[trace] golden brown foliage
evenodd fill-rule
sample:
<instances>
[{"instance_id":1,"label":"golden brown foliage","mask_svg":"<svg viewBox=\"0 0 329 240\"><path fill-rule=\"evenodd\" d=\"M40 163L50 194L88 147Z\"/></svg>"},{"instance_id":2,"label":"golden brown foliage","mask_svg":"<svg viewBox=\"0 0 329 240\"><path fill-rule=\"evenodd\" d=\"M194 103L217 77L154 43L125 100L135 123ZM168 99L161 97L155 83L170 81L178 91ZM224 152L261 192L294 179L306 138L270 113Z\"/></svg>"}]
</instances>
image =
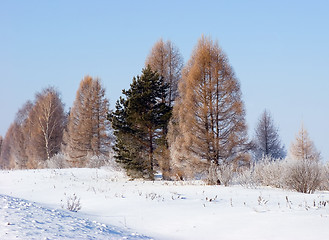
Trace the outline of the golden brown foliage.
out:
<instances>
[{"instance_id":1,"label":"golden brown foliage","mask_svg":"<svg viewBox=\"0 0 329 240\"><path fill-rule=\"evenodd\" d=\"M28 114L33 106L33 104L29 101L24 104L22 108L17 112L15 120L10 126L7 132L3 141L0 160L1 160L1 168L18 169L23 169L27 167L27 162L28 158L27 154L27 149L29 145L28 141L26 141L30 138L26 135Z\"/></svg>"},{"instance_id":2,"label":"golden brown foliage","mask_svg":"<svg viewBox=\"0 0 329 240\"><path fill-rule=\"evenodd\" d=\"M165 42L161 39L155 43L150 53L147 58L145 65L150 65L151 69L158 72L158 74L164 78L164 83L167 83L169 85L169 89L167 99L165 99L169 106L172 106L176 97L178 96L178 90L177 88L178 82L181 76L181 71L183 64L183 59L177 47L169 40Z\"/></svg>"},{"instance_id":3,"label":"golden brown foliage","mask_svg":"<svg viewBox=\"0 0 329 240\"><path fill-rule=\"evenodd\" d=\"M14 143L13 138L16 126L15 124L11 124L7 131L7 132L4 139L2 143L0 159L0 165L1 169L7 169L14 168L15 166L15 160L13 152L14 148Z\"/></svg>"},{"instance_id":4,"label":"golden brown foliage","mask_svg":"<svg viewBox=\"0 0 329 240\"><path fill-rule=\"evenodd\" d=\"M99 156L108 152L110 140L109 135L109 123L107 119L107 115L109 111L109 105L108 101L105 97L105 89L102 87L99 79L94 79L87 75L80 83L80 86L77 92L75 101L70 113L67 129L65 133L65 151L71 161L73 166L80 167L85 166L87 160L86 156Z\"/></svg>"},{"instance_id":5,"label":"golden brown foliage","mask_svg":"<svg viewBox=\"0 0 329 240\"><path fill-rule=\"evenodd\" d=\"M241 98L240 85L234 74L233 70L229 64L226 56L216 43L214 43L210 38L202 37L199 41L193 53L191 58L183 70L183 75L179 85L179 91L180 97L176 102L173 112L173 118L170 127L168 139L171 147L172 167L181 173L181 169L187 169L192 175L205 169L209 168L210 163L220 164L230 162L248 161L244 150L247 144L247 136L244 105Z\"/></svg>"},{"instance_id":6,"label":"golden brown foliage","mask_svg":"<svg viewBox=\"0 0 329 240\"><path fill-rule=\"evenodd\" d=\"M313 142L310 138L307 131L304 127L303 124L300 129L298 135L297 134L295 140L292 144L291 142L290 150L290 154L293 159L300 160L311 160L318 161L320 158L320 154L315 147Z\"/></svg>"},{"instance_id":7,"label":"golden brown foliage","mask_svg":"<svg viewBox=\"0 0 329 240\"><path fill-rule=\"evenodd\" d=\"M155 43L145 62L146 67L149 65L153 71L157 71L158 74L163 78L163 82L168 85L168 93L166 98L161 100L164 102L171 108L174 104L175 100L178 95L178 82L181 77L181 72L183 65L183 59L180 53L178 48L169 40L165 42L161 39ZM169 179L170 164L169 161L170 156L169 151L167 144L158 149L156 153L157 154L158 164L162 173L163 179ZM163 135L167 135L167 127L163 129Z\"/></svg>"}]
</instances>

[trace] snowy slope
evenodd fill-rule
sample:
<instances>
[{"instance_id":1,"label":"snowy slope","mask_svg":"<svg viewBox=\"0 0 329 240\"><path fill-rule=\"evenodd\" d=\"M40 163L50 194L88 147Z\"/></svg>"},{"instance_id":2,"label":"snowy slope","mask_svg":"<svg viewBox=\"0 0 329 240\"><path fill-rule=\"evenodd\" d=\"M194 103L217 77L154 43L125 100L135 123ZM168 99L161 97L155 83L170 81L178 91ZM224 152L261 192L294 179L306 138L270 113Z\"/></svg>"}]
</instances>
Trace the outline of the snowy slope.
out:
<instances>
[{"instance_id":1,"label":"snowy slope","mask_svg":"<svg viewBox=\"0 0 329 240\"><path fill-rule=\"evenodd\" d=\"M0 223L0 239L150 239L145 237L116 228L111 227L97 222L84 219L79 217L72 213L61 210L49 209L35 204L28 201L4 195L0 195L0 214L1 218Z\"/></svg>"},{"instance_id":2,"label":"snowy slope","mask_svg":"<svg viewBox=\"0 0 329 240\"><path fill-rule=\"evenodd\" d=\"M99 232L104 235L123 231L115 229L125 229L119 237L131 239L144 237L129 234L135 232L157 239L313 239L317 238L326 239L329 235L329 192L318 192L311 195L269 188L260 188L248 189L240 186L226 187L205 185L201 182L129 181L123 174L112 169L73 169L55 170L47 169L42 170L0 171L0 194L24 199L39 203L35 204L21 200L17 201L36 206L27 212L38 211L38 206L42 206L43 212L50 215L37 220L32 216L28 219L39 221L38 226L47 224L47 219L51 217L52 213L64 214L67 218L56 217L54 221L69 226L69 222L76 218L79 219L77 225L71 225L72 228L83 225L81 232L74 232L66 237L89 238L84 232L90 225L92 233L99 231L97 226L104 224L106 230ZM72 193L81 198L82 209L77 214L61 210L61 206ZM4 229L14 236L15 233L8 231L13 226L5 224L12 221L1 217L1 235ZM5 196L0 205L1 211L5 211L6 202L16 202L11 198ZM51 239L56 239L57 230L55 228L51 234L47 235L45 231L41 231L42 235Z\"/></svg>"}]
</instances>

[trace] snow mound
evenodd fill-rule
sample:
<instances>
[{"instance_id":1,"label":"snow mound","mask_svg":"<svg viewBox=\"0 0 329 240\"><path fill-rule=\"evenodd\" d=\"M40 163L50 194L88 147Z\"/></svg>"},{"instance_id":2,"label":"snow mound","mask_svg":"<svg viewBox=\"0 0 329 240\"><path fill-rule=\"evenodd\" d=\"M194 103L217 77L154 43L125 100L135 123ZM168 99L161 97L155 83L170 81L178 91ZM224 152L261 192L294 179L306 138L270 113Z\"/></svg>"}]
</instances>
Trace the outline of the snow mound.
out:
<instances>
[{"instance_id":1,"label":"snow mound","mask_svg":"<svg viewBox=\"0 0 329 240\"><path fill-rule=\"evenodd\" d=\"M43 239L150 239L147 237L143 236L120 229L116 227L112 227L98 222L78 217L77 214L62 210L49 209L25 200L4 195L0 195L0 239L40 239L40 237Z\"/></svg>"}]
</instances>

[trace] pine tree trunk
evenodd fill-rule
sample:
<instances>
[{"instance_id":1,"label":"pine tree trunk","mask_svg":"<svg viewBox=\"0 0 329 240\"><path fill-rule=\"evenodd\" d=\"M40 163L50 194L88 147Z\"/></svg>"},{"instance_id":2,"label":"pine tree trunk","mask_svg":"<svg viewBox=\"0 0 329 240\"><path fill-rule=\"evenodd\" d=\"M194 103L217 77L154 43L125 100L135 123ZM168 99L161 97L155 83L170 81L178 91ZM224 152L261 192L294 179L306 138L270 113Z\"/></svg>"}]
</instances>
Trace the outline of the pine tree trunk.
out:
<instances>
[{"instance_id":1,"label":"pine tree trunk","mask_svg":"<svg viewBox=\"0 0 329 240\"><path fill-rule=\"evenodd\" d=\"M152 130L151 128L147 129L149 130L149 155L150 171L150 177L153 178L153 168L154 170L153 155L154 150L153 143L153 137Z\"/></svg>"}]
</instances>

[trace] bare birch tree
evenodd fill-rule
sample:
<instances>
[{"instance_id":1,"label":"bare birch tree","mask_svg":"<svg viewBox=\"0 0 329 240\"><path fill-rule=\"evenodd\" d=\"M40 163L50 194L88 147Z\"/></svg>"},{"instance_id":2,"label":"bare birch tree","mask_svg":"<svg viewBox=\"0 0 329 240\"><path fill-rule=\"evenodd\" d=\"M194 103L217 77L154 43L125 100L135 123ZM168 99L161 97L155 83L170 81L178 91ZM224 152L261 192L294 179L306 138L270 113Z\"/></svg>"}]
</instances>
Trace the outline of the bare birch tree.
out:
<instances>
[{"instance_id":1,"label":"bare birch tree","mask_svg":"<svg viewBox=\"0 0 329 240\"><path fill-rule=\"evenodd\" d=\"M109 125L109 121L106 119L109 112L109 105L108 101L105 97L105 89L103 88L99 79L94 79L87 75L81 82L77 92L75 101L69 115L67 130L65 133L65 151L71 161L73 166L80 167L84 166L87 162L86 156L100 156L103 154L108 153L110 145Z\"/></svg>"},{"instance_id":2,"label":"bare birch tree","mask_svg":"<svg viewBox=\"0 0 329 240\"><path fill-rule=\"evenodd\" d=\"M216 43L214 43L210 38L202 37L199 41L189 61L183 71L183 75L179 85L179 91L180 97L174 106L173 118L172 119L169 139L172 159L171 166L177 174L186 174L185 169L190 169L193 175L205 169L208 169L211 164L217 165L224 164L247 162L250 160L245 153L248 145L244 104L241 98L240 84L235 75L232 68L229 64L226 56Z\"/></svg>"},{"instance_id":3,"label":"bare birch tree","mask_svg":"<svg viewBox=\"0 0 329 240\"><path fill-rule=\"evenodd\" d=\"M64 105L61 100L59 94L53 87L47 88L36 94L35 101L34 105L29 115L28 122L30 130L30 134L29 159L32 159L41 163L46 160L48 160L54 155L60 151L60 149L63 137L63 132L65 125L65 120Z\"/></svg>"}]
</instances>

